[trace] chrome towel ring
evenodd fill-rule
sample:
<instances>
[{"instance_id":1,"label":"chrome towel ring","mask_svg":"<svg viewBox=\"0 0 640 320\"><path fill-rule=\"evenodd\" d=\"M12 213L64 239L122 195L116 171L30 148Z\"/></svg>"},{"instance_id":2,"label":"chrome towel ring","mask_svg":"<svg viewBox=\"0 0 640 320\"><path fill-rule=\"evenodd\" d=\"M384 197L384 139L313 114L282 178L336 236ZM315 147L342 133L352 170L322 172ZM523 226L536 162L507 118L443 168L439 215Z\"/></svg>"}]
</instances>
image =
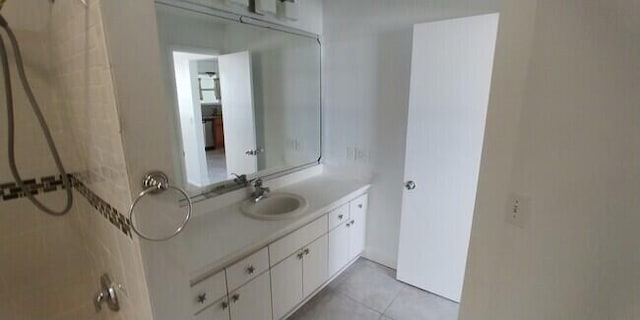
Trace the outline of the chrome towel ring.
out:
<instances>
[{"instance_id":1,"label":"chrome towel ring","mask_svg":"<svg viewBox=\"0 0 640 320\"><path fill-rule=\"evenodd\" d=\"M156 171L147 174L143 180L143 190L133 202L129 209L129 218L133 230L140 238L151 241L166 241L178 235L184 228L189 221L191 217L193 206L190 196L181 188L170 185L167 175L162 172ZM156 238L147 235L141 232L136 226L134 212L134 208L143 197L149 194L159 194L169 189L172 189L183 195L187 201L188 206L187 209L187 213L181 225L171 234L167 236Z\"/></svg>"}]
</instances>

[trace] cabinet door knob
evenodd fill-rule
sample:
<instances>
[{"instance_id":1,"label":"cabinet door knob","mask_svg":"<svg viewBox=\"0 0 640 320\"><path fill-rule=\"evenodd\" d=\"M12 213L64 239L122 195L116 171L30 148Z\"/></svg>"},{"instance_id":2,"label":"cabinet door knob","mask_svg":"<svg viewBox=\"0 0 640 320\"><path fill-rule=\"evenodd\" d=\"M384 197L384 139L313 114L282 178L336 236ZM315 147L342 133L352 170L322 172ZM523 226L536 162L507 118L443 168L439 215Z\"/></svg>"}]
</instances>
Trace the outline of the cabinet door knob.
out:
<instances>
[{"instance_id":1,"label":"cabinet door knob","mask_svg":"<svg viewBox=\"0 0 640 320\"><path fill-rule=\"evenodd\" d=\"M355 220L351 220L350 223L352 225L356 224L355 223Z\"/></svg>"},{"instance_id":2,"label":"cabinet door knob","mask_svg":"<svg viewBox=\"0 0 640 320\"><path fill-rule=\"evenodd\" d=\"M298 259L302 259L304 255L304 252L301 252L297 254Z\"/></svg>"},{"instance_id":3,"label":"cabinet door knob","mask_svg":"<svg viewBox=\"0 0 640 320\"><path fill-rule=\"evenodd\" d=\"M310 251L307 247L305 250L304 248L304 254L307 255L311 252Z\"/></svg>"},{"instance_id":4,"label":"cabinet door knob","mask_svg":"<svg viewBox=\"0 0 640 320\"><path fill-rule=\"evenodd\" d=\"M255 267L252 265L250 265L247 269L247 273L251 275L255 273Z\"/></svg>"},{"instance_id":5,"label":"cabinet door knob","mask_svg":"<svg viewBox=\"0 0 640 320\"><path fill-rule=\"evenodd\" d=\"M339 216L338 214L338 219L341 220L345 217L343 216L345 215L341 214Z\"/></svg>"},{"instance_id":6,"label":"cabinet door knob","mask_svg":"<svg viewBox=\"0 0 640 320\"><path fill-rule=\"evenodd\" d=\"M197 302L201 304L204 304L205 303L207 299L207 295L206 293L202 293L197 296Z\"/></svg>"},{"instance_id":7,"label":"cabinet door knob","mask_svg":"<svg viewBox=\"0 0 640 320\"><path fill-rule=\"evenodd\" d=\"M358 208L363 208L363 204L358 204Z\"/></svg>"},{"instance_id":8,"label":"cabinet door knob","mask_svg":"<svg viewBox=\"0 0 640 320\"><path fill-rule=\"evenodd\" d=\"M408 190L414 190L416 187L416 183L413 181L407 181L405 184L405 188Z\"/></svg>"},{"instance_id":9,"label":"cabinet door knob","mask_svg":"<svg viewBox=\"0 0 640 320\"><path fill-rule=\"evenodd\" d=\"M240 295L236 293L236 295L235 293L232 297L232 300L234 303L238 301L240 297Z\"/></svg>"},{"instance_id":10,"label":"cabinet door knob","mask_svg":"<svg viewBox=\"0 0 640 320\"><path fill-rule=\"evenodd\" d=\"M228 308L228 302L224 301L221 303L221 307L224 311L225 310Z\"/></svg>"}]
</instances>

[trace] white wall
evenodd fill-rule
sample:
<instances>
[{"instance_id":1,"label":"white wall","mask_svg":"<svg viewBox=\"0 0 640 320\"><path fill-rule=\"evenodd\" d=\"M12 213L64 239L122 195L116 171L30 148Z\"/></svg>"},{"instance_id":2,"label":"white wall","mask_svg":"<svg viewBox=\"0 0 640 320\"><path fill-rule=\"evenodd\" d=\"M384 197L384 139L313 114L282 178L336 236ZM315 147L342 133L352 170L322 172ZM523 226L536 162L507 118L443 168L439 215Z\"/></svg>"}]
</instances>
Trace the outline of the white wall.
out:
<instances>
[{"instance_id":1,"label":"white wall","mask_svg":"<svg viewBox=\"0 0 640 320\"><path fill-rule=\"evenodd\" d=\"M620 13L640 19L640 11L620 10L619 1L595 2L583 0L537 1L537 12L535 1L504 1L492 94L466 280L462 300L461 319L638 319L640 315L640 252L637 248L640 205L640 104L640 37L631 33ZM511 192L526 194L534 201L531 216L524 230L504 223L507 194Z\"/></svg>"},{"instance_id":2,"label":"white wall","mask_svg":"<svg viewBox=\"0 0 640 320\"><path fill-rule=\"evenodd\" d=\"M498 0L470 1L403 1L363 0L333 1L324 2L324 66L323 71L324 137L324 159L327 164L348 168L349 173L359 171L373 176L373 186L371 191L366 254L369 258L392 267L396 267L400 219L400 212L403 183L404 154L409 93L412 41L412 28L414 24L448 18L466 16L498 11ZM357 148L363 151L364 159L359 161L347 160L347 148Z\"/></svg>"}]
</instances>

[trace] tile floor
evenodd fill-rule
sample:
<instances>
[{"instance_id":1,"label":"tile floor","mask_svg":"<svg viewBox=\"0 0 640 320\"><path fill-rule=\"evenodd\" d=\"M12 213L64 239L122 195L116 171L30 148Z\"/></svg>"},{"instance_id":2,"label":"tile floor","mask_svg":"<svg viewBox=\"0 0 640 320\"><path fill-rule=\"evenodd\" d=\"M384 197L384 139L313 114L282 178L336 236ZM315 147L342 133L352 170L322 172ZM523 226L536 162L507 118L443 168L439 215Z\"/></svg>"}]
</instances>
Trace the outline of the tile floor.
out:
<instances>
[{"instance_id":1,"label":"tile floor","mask_svg":"<svg viewBox=\"0 0 640 320\"><path fill-rule=\"evenodd\" d=\"M360 259L288 319L293 320L405 320L456 320L458 316L458 304L400 282L395 279L395 271L365 259Z\"/></svg>"}]
</instances>

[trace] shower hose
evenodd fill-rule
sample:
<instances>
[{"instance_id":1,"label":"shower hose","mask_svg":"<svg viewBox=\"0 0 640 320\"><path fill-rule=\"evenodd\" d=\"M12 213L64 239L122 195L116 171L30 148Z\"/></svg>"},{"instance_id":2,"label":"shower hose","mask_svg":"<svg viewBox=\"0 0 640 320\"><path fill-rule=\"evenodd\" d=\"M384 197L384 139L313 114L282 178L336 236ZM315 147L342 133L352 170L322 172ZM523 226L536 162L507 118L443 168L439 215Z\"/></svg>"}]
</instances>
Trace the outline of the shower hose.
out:
<instances>
[{"instance_id":1,"label":"shower hose","mask_svg":"<svg viewBox=\"0 0 640 320\"><path fill-rule=\"evenodd\" d=\"M34 191L29 188L21 177L16 164L15 153L15 131L14 104L8 55L3 37L0 36L0 64L2 68L6 100L8 137L8 154L10 170L17 184L28 199L39 209L50 215L57 216L61 216L70 211L73 201L72 185L63 165L47 124L31 88L25 73L21 52L15 35L2 15L0 15L0 27L5 30L8 37L14 53L16 65L21 84L25 92L29 102L41 128L51 154L61 177L64 188L66 192L66 203L63 209L58 211L48 207L34 197Z\"/></svg>"}]
</instances>

